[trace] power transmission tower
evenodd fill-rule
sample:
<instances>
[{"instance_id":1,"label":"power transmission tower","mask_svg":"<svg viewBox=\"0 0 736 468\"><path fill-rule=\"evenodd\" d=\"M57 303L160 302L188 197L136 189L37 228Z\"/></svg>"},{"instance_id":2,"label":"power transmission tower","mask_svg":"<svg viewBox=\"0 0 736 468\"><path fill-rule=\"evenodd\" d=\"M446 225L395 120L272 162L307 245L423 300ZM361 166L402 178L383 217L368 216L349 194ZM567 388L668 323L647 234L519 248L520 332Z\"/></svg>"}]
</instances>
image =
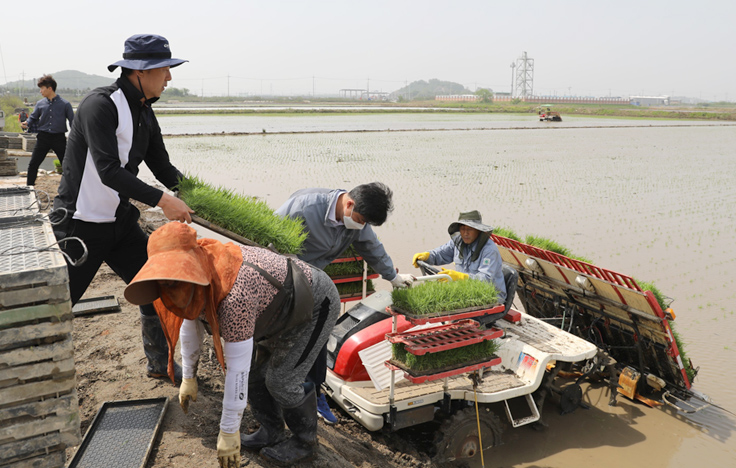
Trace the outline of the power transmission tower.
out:
<instances>
[{"instance_id":1,"label":"power transmission tower","mask_svg":"<svg viewBox=\"0 0 736 468\"><path fill-rule=\"evenodd\" d=\"M534 59L528 58L526 52L523 52L521 57L518 58L516 62L516 77L514 89L514 97L518 97L524 100L525 98L533 96Z\"/></svg>"}]
</instances>

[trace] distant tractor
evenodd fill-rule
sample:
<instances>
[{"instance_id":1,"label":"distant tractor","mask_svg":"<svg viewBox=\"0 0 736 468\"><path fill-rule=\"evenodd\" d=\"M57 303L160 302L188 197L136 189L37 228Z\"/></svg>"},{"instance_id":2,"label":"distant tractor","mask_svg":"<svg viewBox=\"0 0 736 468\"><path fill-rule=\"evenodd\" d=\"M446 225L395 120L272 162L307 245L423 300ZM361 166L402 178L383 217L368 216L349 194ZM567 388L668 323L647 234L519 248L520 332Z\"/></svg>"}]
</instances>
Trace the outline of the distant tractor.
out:
<instances>
[{"instance_id":1,"label":"distant tractor","mask_svg":"<svg viewBox=\"0 0 736 468\"><path fill-rule=\"evenodd\" d=\"M561 122L562 119L559 113L555 111L551 111L551 105L542 105L538 107L538 113L540 121L548 121Z\"/></svg>"}]
</instances>

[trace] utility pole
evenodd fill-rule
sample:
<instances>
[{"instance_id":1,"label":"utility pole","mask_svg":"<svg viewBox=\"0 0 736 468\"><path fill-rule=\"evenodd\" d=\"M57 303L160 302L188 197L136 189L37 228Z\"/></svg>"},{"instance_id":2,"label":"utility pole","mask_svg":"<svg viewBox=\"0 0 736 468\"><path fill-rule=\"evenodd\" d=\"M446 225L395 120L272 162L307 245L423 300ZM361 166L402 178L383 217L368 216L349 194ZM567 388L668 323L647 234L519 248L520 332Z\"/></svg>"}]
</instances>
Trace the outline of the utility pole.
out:
<instances>
[{"instance_id":1,"label":"utility pole","mask_svg":"<svg viewBox=\"0 0 736 468\"><path fill-rule=\"evenodd\" d=\"M516 66L515 62L512 62L510 66L511 68L511 85L510 98L512 98L513 100L514 94L514 74L515 76L514 70Z\"/></svg>"}]
</instances>

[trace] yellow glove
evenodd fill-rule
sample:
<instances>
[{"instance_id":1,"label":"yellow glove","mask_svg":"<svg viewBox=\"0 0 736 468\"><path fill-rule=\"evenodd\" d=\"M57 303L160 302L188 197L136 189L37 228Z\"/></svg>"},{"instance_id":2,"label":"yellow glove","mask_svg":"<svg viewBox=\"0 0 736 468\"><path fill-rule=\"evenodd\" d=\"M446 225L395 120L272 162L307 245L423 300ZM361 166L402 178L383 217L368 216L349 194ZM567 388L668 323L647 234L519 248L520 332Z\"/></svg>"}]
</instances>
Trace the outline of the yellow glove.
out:
<instances>
[{"instance_id":1,"label":"yellow glove","mask_svg":"<svg viewBox=\"0 0 736 468\"><path fill-rule=\"evenodd\" d=\"M196 377L194 378L183 378L180 386L179 397L180 406L181 406L185 414L187 414L190 400L196 402L197 398L198 386Z\"/></svg>"},{"instance_id":2,"label":"yellow glove","mask_svg":"<svg viewBox=\"0 0 736 468\"><path fill-rule=\"evenodd\" d=\"M413 259L413 265L415 268L419 268L417 261L424 261L426 262L429 258L431 253L427 252L421 252L423 253L418 253L414 254Z\"/></svg>"},{"instance_id":3,"label":"yellow glove","mask_svg":"<svg viewBox=\"0 0 736 468\"><path fill-rule=\"evenodd\" d=\"M464 273L452 270L448 270L443 268L438 274L444 274L450 276L453 281L457 281L464 280L468 279L469 275ZM446 279L441 279L438 281L446 281Z\"/></svg>"},{"instance_id":4,"label":"yellow glove","mask_svg":"<svg viewBox=\"0 0 736 468\"><path fill-rule=\"evenodd\" d=\"M241 443L239 430L231 434L222 432L222 429L218 435L217 446L217 454L220 468L239 468L241 459L240 454Z\"/></svg>"}]
</instances>

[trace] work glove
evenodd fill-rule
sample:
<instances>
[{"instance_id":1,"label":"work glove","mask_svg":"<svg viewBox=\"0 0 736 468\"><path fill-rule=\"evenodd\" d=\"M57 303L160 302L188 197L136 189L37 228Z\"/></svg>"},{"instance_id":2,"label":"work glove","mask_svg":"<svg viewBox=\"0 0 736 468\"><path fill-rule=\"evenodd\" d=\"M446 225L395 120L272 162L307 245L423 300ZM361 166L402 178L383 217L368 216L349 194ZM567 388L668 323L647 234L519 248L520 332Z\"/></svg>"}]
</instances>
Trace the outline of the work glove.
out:
<instances>
[{"instance_id":1,"label":"work glove","mask_svg":"<svg viewBox=\"0 0 736 468\"><path fill-rule=\"evenodd\" d=\"M431 253L427 252L421 252L423 253L418 253L414 254L412 262L415 268L419 268L417 261L424 261L426 262L429 258Z\"/></svg>"},{"instance_id":2,"label":"work glove","mask_svg":"<svg viewBox=\"0 0 736 468\"><path fill-rule=\"evenodd\" d=\"M465 280L469 278L468 274L452 270L448 270L443 268L438 274L444 274L450 276L450 278L454 281L456 281ZM444 277L438 281L447 281Z\"/></svg>"},{"instance_id":3,"label":"work glove","mask_svg":"<svg viewBox=\"0 0 736 468\"><path fill-rule=\"evenodd\" d=\"M187 414L190 400L196 402L197 398L198 386L196 377L194 378L183 378L180 386L179 393L179 401L181 406L184 413Z\"/></svg>"},{"instance_id":4,"label":"work glove","mask_svg":"<svg viewBox=\"0 0 736 468\"><path fill-rule=\"evenodd\" d=\"M241 442L239 430L231 434L225 433L220 430L217 442L217 454L220 468L240 468L240 454Z\"/></svg>"},{"instance_id":5,"label":"work glove","mask_svg":"<svg viewBox=\"0 0 736 468\"><path fill-rule=\"evenodd\" d=\"M397 274L395 278L392 280L390 282L394 288L410 287L416 279L413 275L405 274Z\"/></svg>"}]
</instances>

